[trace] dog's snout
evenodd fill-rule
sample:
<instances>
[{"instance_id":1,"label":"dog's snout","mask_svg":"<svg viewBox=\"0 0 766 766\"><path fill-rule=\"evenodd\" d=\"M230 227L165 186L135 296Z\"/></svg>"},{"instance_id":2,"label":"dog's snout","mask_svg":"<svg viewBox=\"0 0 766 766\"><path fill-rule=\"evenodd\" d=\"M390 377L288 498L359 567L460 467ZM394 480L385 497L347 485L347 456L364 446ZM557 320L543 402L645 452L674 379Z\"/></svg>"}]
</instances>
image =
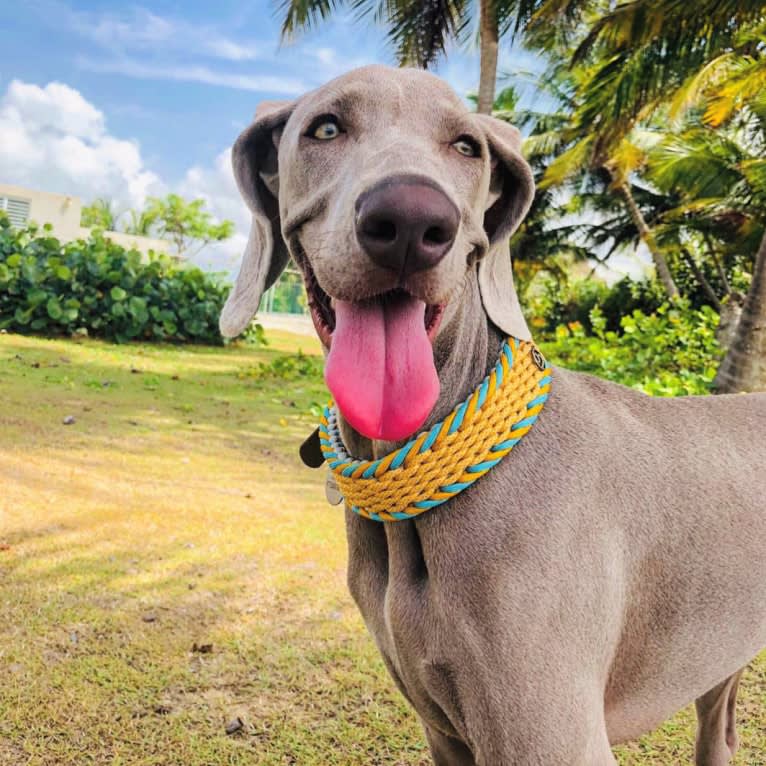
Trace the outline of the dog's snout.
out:
<instances>
[{"instance_id":1,"label":"dog's snout","mask_svg":"<svg viewBox=\"0 0 766 766\"><path fill-rule=\"evenodd\" d=\"M432 267L441 261L453 245L460 222L460 211L444 192L426 179L391 178L380 182L362 195L357 202L356 232L358 241L363 249L376 264L404 275Z\"/></svg>"}]
</instances>

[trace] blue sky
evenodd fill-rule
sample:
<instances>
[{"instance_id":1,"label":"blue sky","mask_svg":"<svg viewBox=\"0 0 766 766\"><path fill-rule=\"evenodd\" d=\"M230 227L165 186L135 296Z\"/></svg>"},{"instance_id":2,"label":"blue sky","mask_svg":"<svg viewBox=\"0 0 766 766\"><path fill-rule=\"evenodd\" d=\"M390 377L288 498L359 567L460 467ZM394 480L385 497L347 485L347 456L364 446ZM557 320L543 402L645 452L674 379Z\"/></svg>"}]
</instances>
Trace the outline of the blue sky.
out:
<instances>
[{"instance_id":1,"label":"blue sky","mask_svg":"<svg viewBox=\"0 0 766 766\"><path fill-rule=\"evenodd\" d=\"M86 203L97 197L111 198L119 212L141 207L147 197L174 191L191 198L202 197L216 217L234 220L237 234L223 245L206 249L197 260L205 268L236 271L246 238L250 219L231 175L229 150L238 133L247 125L259 100L293 97L355 67L372 62L395 64L382 29L344 14L282 46L274 0L216 0L212 2L165 0L124 3L113 0L26 0L15 3L0 3L0 182L80 196ZM460 49L451 49L436 70L463 96L477 87L479 65L477 48L469 43ZM501 46L499 74L541 70L539 58L506 44ZM529 104L537 97L529 78L512 78Z\"/></svg>"},{"instance_id":2,"label":"blue sky","mask_svg":"<svg viewBox=\"0 0 766 766\"><path fill-rule=\"evenodd\" d=\"M179 175L190 165L204 162L231 142L261 99L296 95L350 68L373 61L394 63L381 30L366 23L354 23L348 16L321 26L319 30L302 35L294 44L279 45L279 22L272 2L267 0L199 2L147 2L142 5L113 2L61 2L57 0L27 0L22 3L7 3L0 6L0 88L4 89L12 79L43 85L55 79L72 87L104 113L110 133L139 140L145 160L162 175ZM440 70L462 93L476 86L479 65L474 51L453 51Z\"/></svg>"},{"instance_id":3,"label":"blue sky","mask_svg":"<svg viewBox=\"0 0 766 766\"><path fill-rule=\"evenodd\" d=\"M98 197L111 199L119 211L142 207L146 197L176 191L188 197L203 197L215 217L233 219L237 233L228 243L204 250L197 262L204 267L232 272L237 268L249 228L249 216L232 179L229 150L238 133L247 125L260 99L291 98L355 67L374 62L395 63L382 29L343 14L281 46L276 0L143 0L132 4L110 0L25 0L16 3L0 2L0 181L78 196L86 203ZM479 69L478 50L470 43L460 49L451 49L436 71L463 96L477 87ZM522 72L540 71L543 65L535 55L501 44L499 75L509 74L528 105L540 96Z\"/></svg>"},{"instance_id":4,"label":"blue sky","mask_svg":"<svg viewBox=\"0 0 766 766\"><path fill-rule=\"evenodd\" d=\"M147 195L176 191L205 198L216 215L236 220L238 236L222 250L207 255L217 267L235 261L246 232L247 217L230 178L227 150L250 119L259 99L293 97L351 68L373 62L394 63L383 30L342 15L284 46L279 43L279 20L271 0L197 2L154 0L129 4L105 0L26 0L20 3L0 3L0 181L78 195L87 201L97 196L112 198L121 209L140 206ZM465 49L453 50L437 70L463 95L477 86L478 54L470 44ZM501 55L501 71L539 67L534 56L506 48Z\"/></svg>"}]
</instances>

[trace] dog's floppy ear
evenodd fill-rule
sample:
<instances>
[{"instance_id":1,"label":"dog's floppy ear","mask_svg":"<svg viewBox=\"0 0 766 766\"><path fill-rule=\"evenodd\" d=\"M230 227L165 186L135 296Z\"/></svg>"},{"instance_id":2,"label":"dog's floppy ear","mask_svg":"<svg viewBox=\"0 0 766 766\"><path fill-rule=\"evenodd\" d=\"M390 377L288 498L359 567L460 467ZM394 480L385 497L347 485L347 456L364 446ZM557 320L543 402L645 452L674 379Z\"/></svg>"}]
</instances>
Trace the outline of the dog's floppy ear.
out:
<instances>
[{"instance_id":1,"label":"dog's floppy ear","mask_svg":"<svg viewBox=\"0 0 766 766\"><path fill-rule=\"evenodd\" d=\"M232 149L232 162L234 174L239 190L252 214L251 229L238 276L224 307L219 322L221 333L226 337L233 337L242 332L256 313L263 292L275 282L286 265L289 255L281 235L279 215L278 190L279 183L277 153L279 138L295 102L279 101L266 101L258 106L253 123L239 136Z\"/></svg>"},{"instance_id":2,"label":"dog's floppy ear","mask_svg":"<svg viewBox=\"0 0 766 766\"><path fill-rule=\"evenodd\" d=\"M521 155L521 136L516 128L505 122L486 115L475 115L485 133L491 151L492 171L489 193L484 218L484 227L490 241L488 254L479 262L478 277L482 300L485 310L492 322L506 334L525 340L532 339L521 309L515 289L508 241L523 220L534 198L534 181L531 169Z\"/></svg>"}]
</instances>

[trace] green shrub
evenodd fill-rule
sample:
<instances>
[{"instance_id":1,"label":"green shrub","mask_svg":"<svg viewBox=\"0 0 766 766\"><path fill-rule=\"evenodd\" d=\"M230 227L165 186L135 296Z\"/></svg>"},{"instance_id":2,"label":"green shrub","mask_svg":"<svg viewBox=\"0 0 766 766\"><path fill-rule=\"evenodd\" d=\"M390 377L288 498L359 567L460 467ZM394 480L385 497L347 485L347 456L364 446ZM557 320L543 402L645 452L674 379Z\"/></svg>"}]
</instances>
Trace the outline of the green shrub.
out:
<instances>
[{"instance_id":1,"label":"green shrub","mask_svg":"<svg viewBox=\"0 0 766 766\"><path fill-rule=\"evenodd\" d=\"M716 312L708 306L693 310L685 300L677 300L672 305L664 304L651 315L638 310L622 318L620 334L607 329L605 317L597 306L591 313L590 320L594 335L588 335L581 324L575 323L557 328L554 338L542 344L548 359L567 368L586 372L642 390L650 394L667 396L709 393L720 357L720 351L714 334L719 320Z\"/></svg>"},{"instance_id":2,"label":"green shrub","mask_svg":"<svg viewBox=\"0 0 766 766\"><path fill-rule=\"evenodd\" d=\"M293 269L288 269L282 273L274 285L263 297L260 308L272 312L296 314L307 314L307 299L301 275Z\"/></svg>"},{"instance_id":3,"label":"green shrub","mask_svg":"<svg viewBox=\"0 0 766 766\"><path fill-rule=\"evenodd\" d=\"M128 250L112 242L96 231L87 239L63 244L49 234L50 227L13 229L5 216L0 216L0 328L15 332L48 335L88 334L122 342L132 339L222 344L217 320L229 289L216 277L178 263L168 256L154 253L145 258L137 250Z\"/></svg>"},{"instance_id":4,"label":"green shrub","mask_svg":"<svg viewBox=\"0 0 766 766\"><path fill-rule=\"evenodd\" d=\"M636 310L649 314L657 310L666 299L658 282L649 280L636 281L626 277L610 287L598 279L579 279L562 284L552 279L546 281L541 292L532 298L528 306L528 313L536 330L542 334L555 333L557 326L580 323L588 333L592 333L591 313L596 306L601 310L608 331L621 332L621 321L624 316L632 314Z\"/></svg>"},{"instance_id":5,"label":"green shrub","mask_svg":"<svg viewBox=\"0 0 766 766\"><path fill-rule=\"evenodd\" d=\"M322 356L306 355L300 349L297 353L276 355L270 362L260 362L246 373L247 377L260 381L294 382L300 380L308 380L314 382L321 382L323 376L324 360Z\"/></svg>"}]
</instances>

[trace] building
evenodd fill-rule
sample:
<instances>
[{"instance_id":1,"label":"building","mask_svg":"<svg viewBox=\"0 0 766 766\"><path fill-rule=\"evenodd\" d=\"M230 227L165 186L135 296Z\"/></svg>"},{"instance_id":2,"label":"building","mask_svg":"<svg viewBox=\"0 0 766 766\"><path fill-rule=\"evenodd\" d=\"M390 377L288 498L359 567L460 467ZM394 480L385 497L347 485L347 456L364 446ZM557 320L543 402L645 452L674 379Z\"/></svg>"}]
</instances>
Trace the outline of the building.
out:
<instances>
[{"instance_id":1,"label":"building","mask_svg":"<svg viewBox=\"0 0 766 766\"><path fill-rule=\"evenodd\" d=\"M21 227L32 221L42 225L48 223L52 226L52 234L63 242L86 238L90 235L90 228L80 226L82 203L78 197L34 190L23 187L0 183L0 209L6 213L14 226ZM129 249L133 248L145 254L152 250L156 252L168 253L171 245L165 240L110 231L103 233L105 237L117 244Z\"/></svg>"}]
</instances>

